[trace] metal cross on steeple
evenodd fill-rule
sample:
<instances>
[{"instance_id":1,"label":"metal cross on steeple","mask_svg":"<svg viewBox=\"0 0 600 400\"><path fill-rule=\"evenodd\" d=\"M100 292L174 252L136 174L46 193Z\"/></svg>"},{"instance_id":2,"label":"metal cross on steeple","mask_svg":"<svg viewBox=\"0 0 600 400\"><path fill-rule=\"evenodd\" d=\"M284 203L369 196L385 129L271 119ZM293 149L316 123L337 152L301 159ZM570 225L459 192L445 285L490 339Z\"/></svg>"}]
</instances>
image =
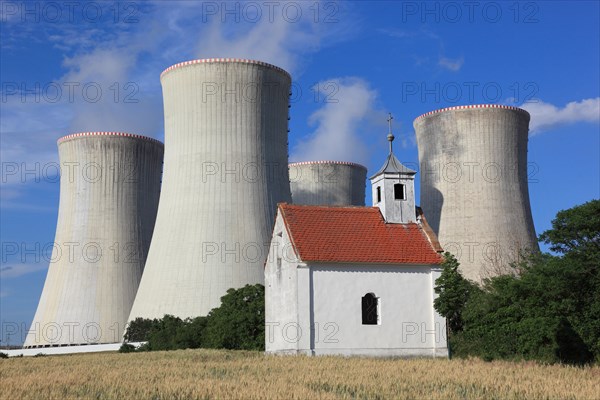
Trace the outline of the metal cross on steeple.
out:
<instances>
[{"instance_id":1,"label":"metal cross on steeple","mask_svg":"<svg viewBox=\"0 0 600 400\"><path fill-rule=\"evenodd\" d=\"M392 143L395 137L394 136L392 132L392 123L393 117L391 113L389 113L388 116L387 120L389 128L389 132L387 138L390 144L389 143L390 149L390 155L392 152Z\"/></svg>"}]
</instances>

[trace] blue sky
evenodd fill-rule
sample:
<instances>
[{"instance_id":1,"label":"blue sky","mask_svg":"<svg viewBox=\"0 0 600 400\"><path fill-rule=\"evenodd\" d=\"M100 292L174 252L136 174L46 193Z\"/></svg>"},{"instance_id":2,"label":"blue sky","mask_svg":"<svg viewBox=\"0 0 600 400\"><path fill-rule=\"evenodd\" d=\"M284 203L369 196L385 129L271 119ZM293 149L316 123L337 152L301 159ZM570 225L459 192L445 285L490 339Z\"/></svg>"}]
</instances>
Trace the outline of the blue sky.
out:
<instances>
[{"instance_id":1,"label":"blue sky","mask_svg":"<svg viewBox=\"0 0 600 400\"><path fill-rule=\"evenodd\" d=\"M2 257L0 277L0 315L3 344L16 323L20 330L31 322L44 282L48 264L47 246L53 242L59 201L56 138L79 131L124 131L164 139L159 74L173 63L199 58L226 57L258 59L283 67L293 75L295 93L291 111L290 156L293 161L325 159L361 162L372 172L381 165L387 152L385 115L393 112L396 156L412 167L419 164L412 121L419 115L438 108L467 104L492 103L521 106L532 114L529 148L531 205L537 233L547 230L557 211L600 197L600 39L599 3L595 1L469 2L354 1L350 2L178 2L174 1L88 2L23 2L0 1L1 36L0 51L1 92L0 115L0 149L2 176L0 196ZM15 334L10 343L18 343L20 334Z\"/></svg>"}]
</instances>

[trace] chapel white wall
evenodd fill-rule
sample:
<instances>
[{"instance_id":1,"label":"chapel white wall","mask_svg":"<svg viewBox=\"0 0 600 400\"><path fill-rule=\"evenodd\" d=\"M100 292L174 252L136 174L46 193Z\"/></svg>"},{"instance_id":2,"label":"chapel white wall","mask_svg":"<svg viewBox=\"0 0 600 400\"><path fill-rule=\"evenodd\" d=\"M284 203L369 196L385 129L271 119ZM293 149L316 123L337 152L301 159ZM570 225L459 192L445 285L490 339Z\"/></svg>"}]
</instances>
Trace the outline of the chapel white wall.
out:
<instances>
[{"instance_id":1,"label":"chapel white wall","mask_svg":"<svg viewBox=\"0 0 600 400\"><path fill-rule=\"evenodd\" d=\"M291 245L290 239L280 214L278 211L273 232L273 239L270 245L268 258L265 267L265 319L266 323L265 336L266 352L278 351L295 353L298 349L298 340L293 340L295 329L298 325L298 283L296 273L296 267L298 263ZM281 272L277 271L277 257L281 258Z\"/></svg>"}]
</instances>

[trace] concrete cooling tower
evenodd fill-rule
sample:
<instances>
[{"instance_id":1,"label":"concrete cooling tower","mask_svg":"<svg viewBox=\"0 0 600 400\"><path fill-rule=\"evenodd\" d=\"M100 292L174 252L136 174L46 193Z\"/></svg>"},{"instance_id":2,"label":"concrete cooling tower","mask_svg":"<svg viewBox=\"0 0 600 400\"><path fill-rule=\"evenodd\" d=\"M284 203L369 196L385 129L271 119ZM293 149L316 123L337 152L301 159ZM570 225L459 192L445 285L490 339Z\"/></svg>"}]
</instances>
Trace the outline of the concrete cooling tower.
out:
<instances>
[{"instance_id":1,"label":"concrete cooling tower","mask_svg":"<svg viewBox=\"0 0 600 400\"><path fill-rule=\"evenodd\" d=\"M523 250L539 250L533 223L528 192L527 155L529 114L523 109L499 105L470 105L440 109L427 113L415 119L414 124L419 149L421 192L420 202L429 223L437 235L443 248L452 253L459 259L463 275L474 280L509 272L509 262L518 260Z\"/></svg>"},{"instance_id":2,"label":"concrete cooling tower","mask_svg":"<svg viewBox=\"0 0 600 400\"><path fill-rule=\"evenodd\" d=\"M315 161L313 162L301 162L289 164L289 171L292 200L293 204L310 205L351 206L365 206L365 185L367 168L361 165L349 162L325 161Z\"/></svg>"},{"instance_id":3,"label":"concrete cooling tower","mask_svg":"<svg viewBox=\"0 0 600 400\"><path fill-rule=\"evenodd\" d=\"M204 59L175 64L161 74L164 102L166 148L162 189L155 230L145 269L130 317L160 318L169 313L182 318L206 315L211 309L220 305L220 299L228 289L264 282L263 266L267 255L277 203L291 201L288 170L287 137L289 96L291 81L289 74L280 68L262 62L240 59Z\"/></svg>"},{"instance_id":4,"label":"concrete cooling tower","mask_svg":"<svg viewBox=\"0 0 600 400\"><path fill-rule=\"evenodd\" d=\"M34 319L24 344L27 348L119 342L139 284L151 239L159 200L163 154L163 143L150 138L130 134L110 132L95 132L70 135L59 139L58 144L61 172L60 183L60 200L55 240L46 280Z\"/></svg>"}]
</instances>

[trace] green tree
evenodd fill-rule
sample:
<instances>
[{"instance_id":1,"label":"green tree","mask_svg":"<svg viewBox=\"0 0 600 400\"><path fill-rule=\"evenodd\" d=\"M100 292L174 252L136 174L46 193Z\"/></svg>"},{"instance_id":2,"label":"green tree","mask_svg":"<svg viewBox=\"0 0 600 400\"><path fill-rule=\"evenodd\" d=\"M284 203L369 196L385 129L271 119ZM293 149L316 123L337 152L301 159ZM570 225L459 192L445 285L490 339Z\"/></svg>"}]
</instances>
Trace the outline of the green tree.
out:
<instances>
[{"instance_id":1,"label":"green tree","mask_svg":"<svg viewBox=\"0 0 600 400\"><path fill-rule=\"evenodd\" d=\"M149 338L151 330L157 325L159 320L155 319L145 319L139 317L129 323L127 327L126 332L124 336L125 341L130 342L136 342L147 341Z\"/></svg>"},{"instance_id":2,"label":"green tree","mask_svg":"<svg viewBox=\"0 0 600 400\"><path fill-rule=\"evenodd\" d=\"M129 341L148 341L136 351L170 350L202 347L234 349L259 350L264 349L264 332L265 328L264 311L264 286L259 284L254 286L248 285L240 289L229 289L226 295L221 298L221 306L212 310L207 317L200 317L183 319L170 315L166 315L162 318L153 320L138 318L131 322L125 335L125 339ZM125 352L134 351L132 346L123 345L120 351Z\"/></svg>"},{"instance_id":3,"label":"green tree","mask_svg":"<svg viewBox=\"0 0 600 400\"><path fill-rule=\"evenodd\" d=\"M600 201L594 200L571 209L559 212L552 222L552 228L540 235L540 240L549 245L550 249L558 254L533 254L517 265L512 266L519 274L498 276L485 280L481 289L465 280L458 271L458 262L446 254L442 275L436 282L436 292L439 296L435 304L436 310L447 318L450 332L449 341L455 356L477 356L487 359L528 359L546 362L561 362L577 364L587 363L595 358L600 361Z\"/></svg>"},{"instance_id":4,"label":"green tree","mask_svg":"<svg viewBox=\"0 0 600 400\"><path fill-rule=\"evenodd\" d=\"M147 343L142 350L172 350L180 348L178 345L179 332L183 329L185 323L181 318L170 315L165 315L162 319L158 320L156 324L152 327Z\"/></svg>"},{"instance_id":5,"label":"green tree","mask_svg":"<svg viewBox=\"0 0 600 400\"><path fill-rule=\"evenodd\" d=\"M239 289L229 289L226 295L221 298L221 306L212 310L207 317L207 322L203 340L204 347L216 348L254 350L264 350L265 334L265 317L264 286L260 284L247 285Z\"/></svg>"},{"instance_id":6,"label":"green tree","mask_svg":"<svg viewBox=\"0 0 600 400\"><path fill-rule=\"evenodd\" d=\"M177 330L174 342L175 346L180 349L191 348L197 348L202 347L204 334L205 329L208 321L207 317L197 317L195 318L189 318L183 321L181 327Z\"/></svg>"},{"instance_id":7,"label":"green tree","mask_svg":"<svg viewBox=\"0 0 600 400\"><path fill-rule=\"evenodd\" d=\"M148 342L139 348L140 351L165 350L171 350L201 347L202 343L203 332L206 325L206 317L188 318L184 320L171 315L165 315L162 319L152 319L154 320L138 318L131 323L125 336L126 339L133 341L144 341ZM136 351L134 347L124 343L120 351L125 352Z\"/></svg>"},{"instance_id":8,"label":"green tree","mask_svg":"<svg viewBox=\"0 0 600 400\"><path fill-rule=\"evenodd\" d=\"M600 200L593 200L570 209L561 211L557 213L556 217L552 222L552 229L546 231L540 235L540 241L549 244L551 250L561 254L568 254L572 256L581 256L585 259L595 261L597 266L600 259Z\"/></svg>"},{"instance_id":9,"label":"green tree","mask_svg":"<svg viewBox=\"0 0 600 400\"><path fill-rule=\"evenodd\" d=\"M560 211L552 222L552 229L546 231L540 235L540 240L549 245L551 250L559 254L557 263L561 265L565 282L565 296L570 307L568 317L574 329L582 338L594 355L596 360L600 361L600 200L596 199L567 210Z\"/></svg>"},{"instance_id":10,"label":"green tree","mask_svg":"<svg viewBox=\"0 0 600 400\"><path fill-rule=\"evenodd\" d=\"M442 271L439 278L435 282L434 292L439 295L434 301L434 306L437 312L446 318L448 326L449 334L460 332L463 327L462 313L465 305L473 292L479 290L477 285L464 278L458 269L460 264L455 257L450 253L446 251L442 265Z\"/></svg>"},{"instance_id":11,"label":"green tree","mask_svg":"<svg viewBox=\"0 0 600 400\"><path fill-rule=\"evenodd\" d=\"M575 331L570 319L571 304L568 297L564 295L565 289L563 269L555 262L547 257L535 260L535 264L524 267L521 276L505 275L492 278L486 281L482 290L470 298L463 310L463 331L452 337L453 351L458 356L478 356L485 359L526 359L547 362L584 363L590 361L591 355L581 336Z\"/></svg>"}]
</instances>

